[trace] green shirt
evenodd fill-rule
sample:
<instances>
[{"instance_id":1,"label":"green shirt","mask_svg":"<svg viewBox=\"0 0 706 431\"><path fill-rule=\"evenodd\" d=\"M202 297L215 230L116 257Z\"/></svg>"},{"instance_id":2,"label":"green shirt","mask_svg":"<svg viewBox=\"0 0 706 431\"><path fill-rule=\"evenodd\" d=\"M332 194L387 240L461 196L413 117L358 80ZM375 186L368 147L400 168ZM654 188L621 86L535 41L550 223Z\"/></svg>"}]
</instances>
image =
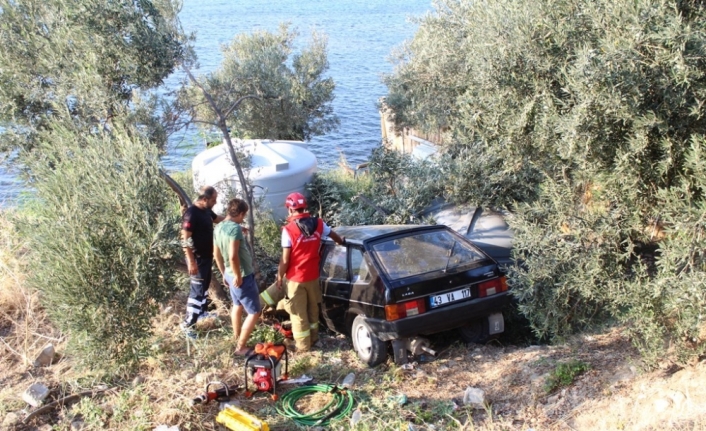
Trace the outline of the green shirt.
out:
<instances>
[{"instance_id":1,"label":"green shirt","mask_svg":"<svg viewBox=\"0 0 706 431\"><path fill-rule=\"evenodd\" d=\"M229 254L231 241L239 240L239 256L241 271L241 276L245 277L253 273L252 258L243 235L242 229L240 225L230 220L225 220L217 225L215 229L214 243L219 249L224 260L227 274L234 277L233 271L230 265L230 256Z\"/></svg>"}]
</instances>

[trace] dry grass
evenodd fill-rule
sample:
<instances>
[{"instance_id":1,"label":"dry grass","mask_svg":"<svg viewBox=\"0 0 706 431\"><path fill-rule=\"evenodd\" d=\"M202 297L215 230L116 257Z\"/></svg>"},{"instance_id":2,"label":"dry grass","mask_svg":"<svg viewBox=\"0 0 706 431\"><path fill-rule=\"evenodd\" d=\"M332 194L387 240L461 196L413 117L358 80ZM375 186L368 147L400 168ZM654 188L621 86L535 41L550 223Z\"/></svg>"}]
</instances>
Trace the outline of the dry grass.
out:
<instances>
[{"instance_id":1,"label":"dry grass","mask_svg":"<svg viewBox=\"0 0 706 431\"><path fill-rule=\"evenodd\" d=\"M34 370L32 365L36 357L47 344L51 343L58 347L64 344L63 336L50 324L44 311L40 306L38 293L27 290L25 280L28 269L23 262L24 250L23 245L14 235L11 214L0 212L0 251L0 402L0 415L4 416L8 412L24 406L16 395L22 384L40 376L55 382L61 381L59 377L65 370L65 361L60 361L52 369Z\"/></svg>"},{"instance_id":2,"label":"dry grass","mask_svg":"<svg viewBox=\"0 0 706 431\"><path fill-rule=\"evenodd\" d=\"M63 341L60 335L49 323L44 311L40 306L37 292L32 292L26 288L25 277L28 270L23 264L24 249L22 243L12 235L13 230L10 216L6 213L0 212L0 226L5 226L0 231L0 336L0 355L5 365L12 366L16 365L27 366L33 363L35 357L47 343L59 344Z\"/></svg>"},{"instance_id":3,"label":"dry grass","mask_svg":"<svg viewBox=\"0 0 706 431\"><path fill-rule=\"evenodd\" d=\"M416 364L409 371L389 362L371 370L361 364L352 351L350 340L340 335L322 333L322 348L314 352L290 354L290 377L295 378L307 373L320 383L340 383L349 372L356 373L355 398L362 417L355 430L437 430L448 429L490 431L511 430L656 430L661 429L706 430L706 391L701 383L706 379L706 363L675 371L666 361L663 369L646 374L639 370L639 358L619 327L601 334L579 336L565 345L521 347L496 344L467 347L448 335L432 338L439 355L433 361ZM76 369L65 351L64 338L49 322L35 294L24 287L29 268L22 266L23 247L11 235L12 228L0 230L0 336L0 424L10 412L23 419L26 406L17 395L38 380L52 389L49 401L74 393L103 386L117 388L94 398L88 397L30 421L29 425L0 425L0 429L24 430L35 429L71 430L71 422L82 421L84 430L152 430L159 424L176 425L182 430L215 430L218 402L192 408L190 399L203 392L208 382L219 381L243 386L245 378L244 359L232 356L234 348L227 309L219 308L220 320L200 323L199 340L187 341L177 328L184 312L185 294L174 297L153 320L152 352L135 375L106 379L99 371L89 372ZM277 415L270 397L262 393L246 399L241 391L234 397L243 409L267 421L272 429L284 430L301 429L292 420ZM544 383L558 364L577 359L592 366L569 386L547 394ZM463 392L467 386L483 389L489 401L487 408L478 411L462 405ZM47 342L55 343L60 359L50 367L35 369L30 363ZM326 393L300 401L302 412L314 410L328 400ZM333 424L331 429L351 429L348 420ZM278 394L285 393L289 386L279 385ZM0 219L5 227L9 220Z\"/></svg>"}]
</instances>

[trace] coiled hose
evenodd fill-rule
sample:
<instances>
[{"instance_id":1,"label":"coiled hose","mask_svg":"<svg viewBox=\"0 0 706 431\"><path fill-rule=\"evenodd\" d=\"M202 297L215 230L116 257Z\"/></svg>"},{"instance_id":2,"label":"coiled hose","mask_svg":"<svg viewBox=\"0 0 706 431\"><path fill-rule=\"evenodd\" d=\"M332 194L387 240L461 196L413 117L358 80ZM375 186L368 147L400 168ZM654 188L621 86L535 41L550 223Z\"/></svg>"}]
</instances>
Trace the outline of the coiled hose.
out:
<instances>
[{"instance_id":1,"label":"coiled hose","mask_svg":"<svg viewBox=\"0 0 706 431\"><path fill-rule=\"evenodd\" d=\"M301 425L308 426L327 426L331 420L347 417L351 411L354 405L354 400L351 392L348 390L335 385L323 384L318 384L299 387L287 392L281 396L276 406L277 412L281 415L291 419ZM315 412L308 414L303 414L295 409L296 404L301 398L316 393L332 393L333 397L331 401L321 409Z\"/></svg>"}]
</instances>

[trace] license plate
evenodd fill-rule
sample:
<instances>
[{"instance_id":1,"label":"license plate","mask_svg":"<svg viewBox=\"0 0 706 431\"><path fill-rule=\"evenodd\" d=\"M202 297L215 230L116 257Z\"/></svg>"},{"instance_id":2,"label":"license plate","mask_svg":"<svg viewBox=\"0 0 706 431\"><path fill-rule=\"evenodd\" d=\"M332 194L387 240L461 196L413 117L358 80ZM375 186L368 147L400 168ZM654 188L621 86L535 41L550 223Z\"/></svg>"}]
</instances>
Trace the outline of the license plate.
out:
<instances>
[{"instance_id":1,"label":"license plate","mask_svg":"<svg viewBox=\"0 0 706 431\"><path fill-rule=\"evenodd\" d=\"M470 298L471 294L470 288L464 288L462 289L445 293L438 295L430 296L430 307L433 308L446 304Z\"/></svg>"}]
</instances>

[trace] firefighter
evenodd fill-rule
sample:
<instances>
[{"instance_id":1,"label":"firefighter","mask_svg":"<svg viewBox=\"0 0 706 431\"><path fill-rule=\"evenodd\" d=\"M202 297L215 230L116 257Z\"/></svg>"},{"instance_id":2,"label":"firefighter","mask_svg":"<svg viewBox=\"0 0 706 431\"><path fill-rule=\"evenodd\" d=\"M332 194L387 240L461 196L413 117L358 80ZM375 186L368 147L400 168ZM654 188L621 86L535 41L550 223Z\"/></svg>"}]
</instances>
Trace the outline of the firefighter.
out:
<instances>
[{"instance_id":1,"label":"firefighter","mask_svg":"<svg viewBox=\"0 0 706 431\"><path fill-rule=\"evenodd\" d=\"M296 350L301 352L310 350L313 344L318 341L319 317L319 303L323 300L319 284L319 250L322 237L328 236L340 245L345 245L345 239L336 234L324 221L317 217L312 217L306 210L306 199L301 193L291 193L284 202L289 214L286 225L283 229L281 240L283 251L279 265L276 284L282 289L282 281L286 277L286 287L284 303L285 310L290 314Z\"/></svg>"}]
</instances>

